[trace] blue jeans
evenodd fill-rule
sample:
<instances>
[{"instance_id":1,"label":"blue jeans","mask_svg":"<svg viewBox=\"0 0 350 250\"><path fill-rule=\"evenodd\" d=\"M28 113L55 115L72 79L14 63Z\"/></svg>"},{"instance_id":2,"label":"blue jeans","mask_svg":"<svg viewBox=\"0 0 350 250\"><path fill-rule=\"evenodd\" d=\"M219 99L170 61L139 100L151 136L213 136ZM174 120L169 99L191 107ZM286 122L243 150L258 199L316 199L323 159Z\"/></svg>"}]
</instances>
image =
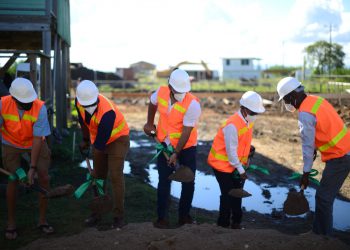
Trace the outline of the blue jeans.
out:
<instances>
[{"instance_id":1,"label":"blue jeans","mask_svg":"<svg viewBox=\"0 0 350 250\"><path fill-rule=\"evenodd\" d=\"M323 172L322 178L319 186L316 192L316 204L314 221L313 226L313 231L317 234L327 235L331 235L333 227L333 204L336 196L343 183L348 175L350 171L350 155L346 155L342 157L329 160L326 162L326 166Z\"/></svg>"},{"instance_id":2,"label":"blue jeans","mask_svg":"<svg viewBox=\"0 0 350 250\"><path fill-rule=\"evenodd\" d=\"M170 199L170 194L171 180L168 179L169 175L173 172L173 168L168 165L166 160L163 154L159 154L157 161L157 165L159 177L158 187L157 192L157 209L158 219L166 219L168 216L168 211ZM179 218L184 217L189 215L190 210L194 192L194 181L188 183L182 183L182 187L178 213L179 213ZM178 161L180 165L184 165L190 168L195 174L196 168L196 145L183 150L179 153Z\"/></svg>"}]
</instances>

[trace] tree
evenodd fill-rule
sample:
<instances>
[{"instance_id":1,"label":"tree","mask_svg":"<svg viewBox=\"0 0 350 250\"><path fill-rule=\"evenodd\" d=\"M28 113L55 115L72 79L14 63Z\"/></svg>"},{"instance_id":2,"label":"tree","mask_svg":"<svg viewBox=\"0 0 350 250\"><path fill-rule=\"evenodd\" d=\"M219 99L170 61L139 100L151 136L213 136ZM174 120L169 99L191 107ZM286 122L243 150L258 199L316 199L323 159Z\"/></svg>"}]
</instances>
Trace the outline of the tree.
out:
<instances>
[{"instance_id":1,"label":"tree","mask_svg":"<svg viewBox=\"0 0 350 250\"><path fill-rule=\"evenodd\" d=\"M343 62L345 55L343 51L343 47L339 44L335 43L330 44L329 42L321 40L314 43L308 46L304 49L307 54L307 59L310 67L314 69L314 73L319 74L323 74L328 71L329 73L336 69L340 69L344 67L344 62Z\"/></svg>"}]
</instances>

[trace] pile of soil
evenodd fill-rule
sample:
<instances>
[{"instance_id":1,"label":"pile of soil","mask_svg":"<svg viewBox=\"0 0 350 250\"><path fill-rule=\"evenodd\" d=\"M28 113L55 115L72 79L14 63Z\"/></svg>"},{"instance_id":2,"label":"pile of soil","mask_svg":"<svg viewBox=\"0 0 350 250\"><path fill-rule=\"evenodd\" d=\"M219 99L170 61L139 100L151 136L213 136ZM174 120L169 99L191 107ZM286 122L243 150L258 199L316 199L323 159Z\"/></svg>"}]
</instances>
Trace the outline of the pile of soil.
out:
<instances>
[{"instance_id":1,"label":"pile of soil","mask_svg":"<svg viewBox=\"0 0 350 250\"><path fill-rule=\"evenodd\" d=\"M179 249L183 250L204 249L257 249L262 250L281 249L289 250L301 249L334 250L349 249L349 247L342 242L336 239L326 239L323 237L312 234L298 235L287 235L271 229L261 230L262 229L237 230L227 229L208 224L194 225L186 225L176 229L160 229L154 228L152 223L131 223L121 230L116 229L108 231L98 231L95 229L88 229L77 235L63 238L49 239L38 239L22 249L51 249L49 250L74 249L144 249L156 250L165 249Z\"/></svg>"}]
</instances>

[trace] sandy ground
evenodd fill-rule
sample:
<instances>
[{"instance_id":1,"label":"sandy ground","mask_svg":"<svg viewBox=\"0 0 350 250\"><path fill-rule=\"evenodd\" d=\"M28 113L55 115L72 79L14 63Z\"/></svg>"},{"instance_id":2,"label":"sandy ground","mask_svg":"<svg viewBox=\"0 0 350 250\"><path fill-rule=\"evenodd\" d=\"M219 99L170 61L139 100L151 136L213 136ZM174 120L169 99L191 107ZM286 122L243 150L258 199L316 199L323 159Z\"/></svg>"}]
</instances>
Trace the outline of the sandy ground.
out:
<instances>
[{"instance_id":1,"label":"sandy ground","mask_svg":"<svg viewBox=\"0 0 350 250\"><path fill-rule=\"evenodd\" d=\"M334 249L332 250L349 249L349 246L336 239L326 239L316 235L311 234L298 236L286 235L272 229L231 230L207 224L197 225L186 225L180 228L164 230L154 228L151 223L128 224L123 230L98 231L95 229L89 229L77 235L63 238L58 238L50 240L44 239L38 240L22 249L34 250L47 249L53 250L72 249L124 249L128 250L139 249L159 250L164 249L180 250L225 249L252 249L267 250L278 249L293 250L298 248L323 250Z\"/></svg>"}]
</instances>

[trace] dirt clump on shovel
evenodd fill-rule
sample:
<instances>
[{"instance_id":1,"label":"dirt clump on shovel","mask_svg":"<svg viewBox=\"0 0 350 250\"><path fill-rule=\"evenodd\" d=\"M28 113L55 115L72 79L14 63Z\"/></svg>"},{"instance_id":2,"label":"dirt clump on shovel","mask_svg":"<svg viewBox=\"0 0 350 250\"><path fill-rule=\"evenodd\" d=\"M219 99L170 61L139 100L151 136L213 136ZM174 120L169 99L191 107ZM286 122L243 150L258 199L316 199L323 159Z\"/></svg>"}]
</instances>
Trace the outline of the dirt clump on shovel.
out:
<instances>
[{"instance_id":1,"label":"dirt clump on shovel","mask_svg":"<svg viewBox=\"0 0 350 250\"><path fill-rule=\"evenodd\" d=\"M304 195L303 189L299 192L298 193L295 189L291 189L284 204L283 210L286 214L291 215L300 215L305 213L309 211L309 204Z\"/></svg>"}]
</instances>

